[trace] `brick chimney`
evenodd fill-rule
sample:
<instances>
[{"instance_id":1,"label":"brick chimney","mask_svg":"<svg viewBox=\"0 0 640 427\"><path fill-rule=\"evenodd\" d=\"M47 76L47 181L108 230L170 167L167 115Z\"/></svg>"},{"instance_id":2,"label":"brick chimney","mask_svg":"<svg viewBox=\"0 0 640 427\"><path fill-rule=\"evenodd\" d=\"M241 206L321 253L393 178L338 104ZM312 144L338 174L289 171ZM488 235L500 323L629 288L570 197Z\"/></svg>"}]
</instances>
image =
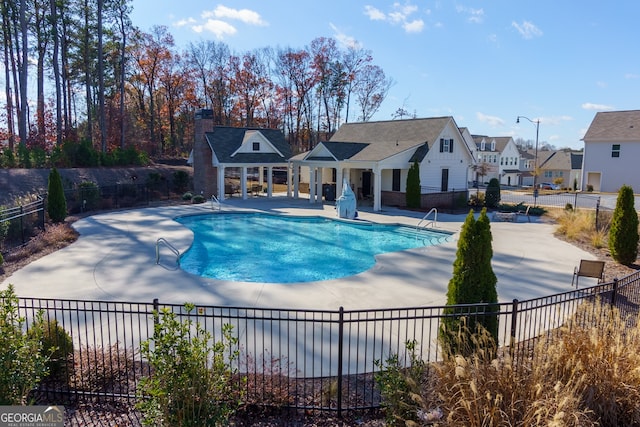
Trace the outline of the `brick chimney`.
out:
<instances>
[{"instance_id":1,"label":"brick chimney","mask_svg":"<svg viewBox=\"0 0 640 427\"><path fill-rule=\"evenodd\" d=\"M212 159L213 153L205 137L205 132L212 132L214 128L213 110L209 109L200 109L195 112L195 117L194 132L195 138L193 152L193 169L194 190L195 194L202 194L206 198L210 198L212 194L218 196L217 173L217 168L212 165Z\"/></svg>"}]
</instances>

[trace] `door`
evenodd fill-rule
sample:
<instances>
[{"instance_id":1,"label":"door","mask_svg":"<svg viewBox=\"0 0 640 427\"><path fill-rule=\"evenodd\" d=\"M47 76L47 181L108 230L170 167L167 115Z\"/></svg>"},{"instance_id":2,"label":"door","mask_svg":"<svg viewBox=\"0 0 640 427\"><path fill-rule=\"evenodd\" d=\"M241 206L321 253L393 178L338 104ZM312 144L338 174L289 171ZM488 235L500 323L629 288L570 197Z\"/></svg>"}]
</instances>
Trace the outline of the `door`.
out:
<instances>
[{"instance_id":1,"label":"door","mask_svg":"<svg viewBox=\"0 0 640 427\"><path fill-rule=\"evenodd\" d=\"M362 197L365 198L371 195L371 182L372 172L370 171L363 171L362 174Z\"/></svg>"},{"instance_id":2,"label":"door","mask_svg":"<svg viewBox=\"0 0 640 427\"><path fill-rule=\"evenodd\" d=\"M449 169L442 169L441 184L441 192L446 192L448 189L448 183L449 173Z\"/></svg>"}]
</instances>

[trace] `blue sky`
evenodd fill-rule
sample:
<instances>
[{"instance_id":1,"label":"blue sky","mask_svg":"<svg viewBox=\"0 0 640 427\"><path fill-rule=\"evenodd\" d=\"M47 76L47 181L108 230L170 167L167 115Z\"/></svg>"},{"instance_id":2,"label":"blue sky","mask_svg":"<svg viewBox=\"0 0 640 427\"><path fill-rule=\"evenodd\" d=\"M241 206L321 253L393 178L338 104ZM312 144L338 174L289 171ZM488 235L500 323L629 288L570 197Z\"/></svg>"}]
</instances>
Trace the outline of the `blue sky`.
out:
<instances>
[{"instance_id":1,"label":"blue sky","mask_svg":"<svg viewBox=\"0 0 640 427\"><path fill-rule=\"evenodd\" d=\"M597 111L640 109L640 2L634 0L614 2L589 0L575 1L540 0L536 1L377 1L329 0L313 1L256 0L217 2L194 0L133 0L132 23L147 32L154 25L166 25L180 47L206 39L225 42L232 51L239 53L264 46L302 48L318 37L332 37L344 44L355 43L372 52L374 60L394 82L385 101L373 120L389 120L400 106L420 117L452 115L459 126L468 127L473 134L514 137L535 140L536 125L523 120L516 124L518 114L540 122L540 143L547 142L557 147L582 148L581 140Z\"/></svg>"}]
</instances>

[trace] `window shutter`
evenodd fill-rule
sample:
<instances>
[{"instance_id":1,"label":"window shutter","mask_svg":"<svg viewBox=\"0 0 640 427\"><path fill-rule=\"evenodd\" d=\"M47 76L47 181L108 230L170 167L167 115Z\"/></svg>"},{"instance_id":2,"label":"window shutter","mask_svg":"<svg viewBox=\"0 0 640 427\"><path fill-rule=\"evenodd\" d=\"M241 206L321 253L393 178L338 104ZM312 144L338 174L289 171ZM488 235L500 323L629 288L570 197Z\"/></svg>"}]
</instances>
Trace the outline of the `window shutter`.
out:
<instances>
[{"instance_id":1,"label":"window shutter","mask_svg":"<svg viewBox=\"0 0 640 427\"><path fill-rule=\"evenodd\" d=\"M444 140L442 137L440 140L440 152L444 152Z\"/></svg>"},{"instance_id":2,"label":"window shutter","mask_svg":"<svg viewBox=\"0 0 640 427\"><path fill-rule=\"evenodd\" d=\"M453 151L454 139L450 139L449 148L449 152L452 153L453 153Z\"/></svg>"}]
</instances>

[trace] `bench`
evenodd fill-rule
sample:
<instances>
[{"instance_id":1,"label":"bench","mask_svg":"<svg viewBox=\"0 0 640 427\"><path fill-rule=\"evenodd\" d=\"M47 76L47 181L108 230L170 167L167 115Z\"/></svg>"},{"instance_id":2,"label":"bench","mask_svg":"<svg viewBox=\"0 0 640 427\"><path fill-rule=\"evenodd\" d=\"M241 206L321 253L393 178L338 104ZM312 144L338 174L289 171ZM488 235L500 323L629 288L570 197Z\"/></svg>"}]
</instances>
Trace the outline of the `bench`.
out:
<instances>
[{"instance_id":1,"label":"bench","mask_svg":"<svg viewBox=\"0 0 640 427\"><path fill-rule=\"evenodd\" d=\"M494 212L493 216L495 220L503 221L516 222L517 218L517 213L515 212Z\"/></svg>"}]
</instances>

